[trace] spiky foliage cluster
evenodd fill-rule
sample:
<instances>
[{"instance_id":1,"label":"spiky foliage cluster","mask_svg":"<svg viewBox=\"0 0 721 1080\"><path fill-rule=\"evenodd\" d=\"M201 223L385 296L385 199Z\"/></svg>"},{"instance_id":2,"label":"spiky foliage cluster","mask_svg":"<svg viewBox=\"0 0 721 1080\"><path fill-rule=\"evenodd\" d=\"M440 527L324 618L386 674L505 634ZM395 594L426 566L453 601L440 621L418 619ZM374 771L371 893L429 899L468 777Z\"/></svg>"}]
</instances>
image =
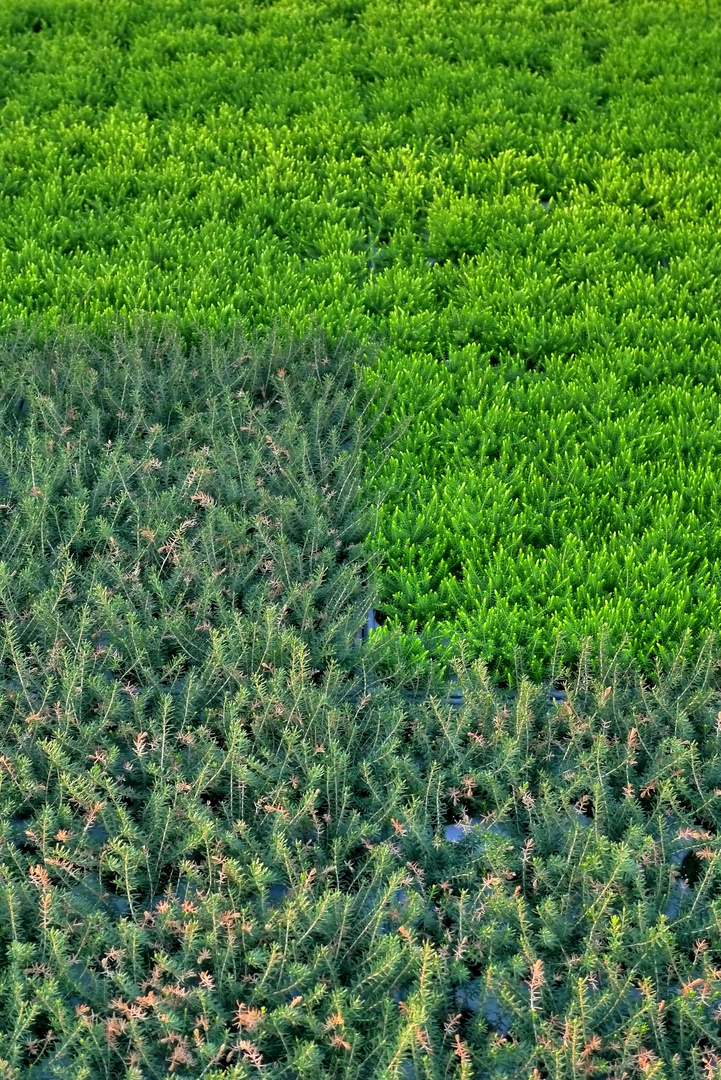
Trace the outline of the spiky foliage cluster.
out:
<instances>
[{"instance_id":1,"label":"spiky foliage cluster","mask_svg":"<svg viewBox=\"0 0 721 1080\"><path fill-rule=\"evenodd\" d=\"M718 826L721 812L720 687L710 640L691 669L683 658L653 686L637 676L631 657L586 651L573 677L557 663L540 686L521 678L515 701L497 689L482 662L455 661L460 706L449 703L438 671L418 665L392 634L357 642L375 580L361 543L376 512L359 494L361 449L383 402L372 404L353 375L358 349L326 350L320 336L299 345L249 343L236 333L186 346L170 331L117 336L110 345L66 335L42 346L21 335L4 343L0 375L3 463L0 532L0 1075L9 1080L196 1077L534 1078L647 1077L687 1080L721 1076ZM548 694L565 681L566 700L553 706Z\"/></svg>"}]
</instances>

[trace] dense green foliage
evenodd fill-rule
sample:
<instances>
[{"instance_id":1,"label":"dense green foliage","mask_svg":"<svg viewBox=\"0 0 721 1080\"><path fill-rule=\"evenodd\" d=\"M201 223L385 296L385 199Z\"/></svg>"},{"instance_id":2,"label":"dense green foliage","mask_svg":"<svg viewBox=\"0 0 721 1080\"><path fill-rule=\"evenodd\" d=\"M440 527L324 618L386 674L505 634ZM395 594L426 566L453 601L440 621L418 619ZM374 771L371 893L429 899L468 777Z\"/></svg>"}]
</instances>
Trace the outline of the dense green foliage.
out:
<instances>
[{"instance_id":1,"label":"dense green foliage","mask_svg":"<svg viewBox=\"0 0 721 1080\"><path fill-rule=\"evenodd\" d=\"M614 642L626 631L642 670L652 671L652 655L668 656L688 628L697 636L719 625L719 523L716 475L719 457L719 201L721 9L717 0L533 0L257 0L8 0L0 10L0 317L33 316L49 329L61 318L100 327L118 310L172 313L182 324L269 326L278 315L300 331L315 312L331 333L382 331L387 343L366 377L399 387L389 424L405 415L412 422L375 484L390 492L373 545L384 557L381 610L401 627L465 637L471 656L484 656L504 678L511 678L513 647L522 644L528 668L537 678L550 657L557 629L563 628L570 660L584 636L607 624Z\"/></svg>"},{"instance_id":2,"label":"dense green foliage","mask_svg":"<svg viewBox=\"0 0 721 1080\"><path fill-rule=\"evenodd\" d=\"M435 666L411 664L400 636L377 634L361 647L356 638L375 585L362 540L374 522L360 453L386 403L351 378L361 353L346 344L326 352L319 337L298 346L248 344L238 332L185 349L176 333L144 333L106 343L72 335L37 344L21 335L0 347L0 619L0 1075L6 1080L156 1080L178 1074L215 1080L250 1077L469 1080L653 1077L657 1080L721 1078L721 968L718 833L721 816L721 685L710 645L690 667L681 656L656 687L636 675L631 655L584 654L573 678L556 660L541 687L522 678L513 702L496 688L483 661L455 663L463 705L448 704ZM552 706L548 691L563 679L566 702Z\"/></svg>"},{"instance_id":3,"label":"dense green foliage","mask_svg":"<svg viewBox=\"0 0 721 1080\"><path fill-rule=\"evenodd\" d=\"M236 1080L265 1074L278 1080L721 1080L721 681L712 632L721 630L719 207L721 3L717 0L8 0L0 6L0 1080ZM361 632L370 606L384 625L367 639Z\"/></svg>"}]
</instances>

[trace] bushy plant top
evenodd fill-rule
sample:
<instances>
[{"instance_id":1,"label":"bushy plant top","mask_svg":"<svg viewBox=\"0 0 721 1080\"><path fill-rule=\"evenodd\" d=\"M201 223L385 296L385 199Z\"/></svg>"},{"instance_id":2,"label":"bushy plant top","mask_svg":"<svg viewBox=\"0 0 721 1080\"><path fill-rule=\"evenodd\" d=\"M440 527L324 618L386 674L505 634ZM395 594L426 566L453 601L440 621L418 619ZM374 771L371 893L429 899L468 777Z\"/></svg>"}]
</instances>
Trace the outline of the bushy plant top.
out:
<instances>
[{"instance_id":1,"label":"bushy plant top","mask_svg":"<svg viewBox=\"0 0 721 1080\"><path fill-rule=\"evenodd\" d=\"M721 1076L718 828L721 809L721 686L711 640L692 665L681 654L655 685L638 676L632 657L587 647L573 675L556 660L540 686L523 679L509 708L482 662L456 658L462 706L451 705L435 668L411 665L397 635L375 635L361 648L356 638L375 585L361 540L373 523L360 451L384 407L351 379L360 351L312 340L298 346L248 343L239 332L186 349L176 334L145 331L104 343L73 335L36 345L25 335L3 343L0 398L3 473L0 538L0 1075L6 1079L314 1078L636 1078L687 1080ZM548 692L562 680L566 702L551 706Z\"/></svg>"}]
</instances>

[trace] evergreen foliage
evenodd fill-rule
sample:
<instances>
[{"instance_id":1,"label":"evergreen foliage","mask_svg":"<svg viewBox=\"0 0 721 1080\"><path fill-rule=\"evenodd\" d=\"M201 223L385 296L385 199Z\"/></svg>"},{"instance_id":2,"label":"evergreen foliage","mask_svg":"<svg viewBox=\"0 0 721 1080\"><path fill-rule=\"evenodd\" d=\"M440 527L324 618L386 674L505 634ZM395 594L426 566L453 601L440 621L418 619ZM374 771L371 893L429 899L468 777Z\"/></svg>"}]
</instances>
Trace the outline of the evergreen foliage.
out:
<instances>
[{"instance_id":1,"label":"evergreen foliage","mask_svg":"<svg viewBox=\"0 0 721 1080\"><path fill-rule=\"evenodd\" d=\"M236 1080L265 1075L282 1080L721 1080L721 682L716 644L721 586L716 476L721 452L718 203L721 4L710 0L7 0L0 12L0 1080ZM383 626L363 635L369 607Z\"/></svg>"},{"instance_id":2,"label":"evergreen foliage","mask_svg":"<svg viewBox=\"0 0 721 1080\"><path fill-rule=\"evenodd\" d=\"M399 633L356 637L375 594L377 567L361 541L378 526L361 452L391 400L372 398L359 373L366 354L349 339L330 349L320 333L297 344L199 333L189 346L175 330L147 326L106 339L65 331L46 341L19 329L1 345L2 500L0 537L0 1075L7 1080L199 1077L488 1078L653 1077L660 1080L721 1078L721 971L718 836L721 811L721 688L712 636L690 663L684 648L654 683L639 674L633 654L588 641L573 672L556 657L537 686L520 672L514 700L497 688L484 661L456 658L461 705L448 704L441 669L414 656ZM566 701L550 703L562 683Z\"/></svg>"}]
</instances>

